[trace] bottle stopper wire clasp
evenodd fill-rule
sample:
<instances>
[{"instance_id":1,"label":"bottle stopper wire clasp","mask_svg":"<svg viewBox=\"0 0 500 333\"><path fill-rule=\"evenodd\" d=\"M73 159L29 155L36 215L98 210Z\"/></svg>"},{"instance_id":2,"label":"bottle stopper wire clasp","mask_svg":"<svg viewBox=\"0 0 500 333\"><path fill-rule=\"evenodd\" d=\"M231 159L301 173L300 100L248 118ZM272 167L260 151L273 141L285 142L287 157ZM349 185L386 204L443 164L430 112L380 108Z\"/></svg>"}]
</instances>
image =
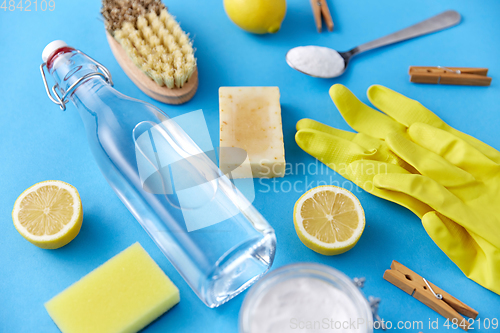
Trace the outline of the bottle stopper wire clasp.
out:
<instances>
[{"instance_id":1,"label":"bottle stopper wire clasp","mask_svg":"<svg viewBox=\"0 0 500 333\"><path fill-rule=\"evenodd\" d=\"M100 76L104 78L108 84L113 85L111 74L107 68L83 52L79 50L73 51L84 56L94 63L102 72L95 72L86 74L73 83L64 93L62 97L60 97L56 90L58 86L57 82L52 88L52 91L55 96L55 99L51 93L47 81L44 69L44 67L47 67L47 63L45 62L40 65L40 70L42 78L45 88L47 94L51 101L56 104L64 111L66 108L66 103L68 103L67 96L83 81L91 77L96 76Z\"/></svg>"}]
</instances>

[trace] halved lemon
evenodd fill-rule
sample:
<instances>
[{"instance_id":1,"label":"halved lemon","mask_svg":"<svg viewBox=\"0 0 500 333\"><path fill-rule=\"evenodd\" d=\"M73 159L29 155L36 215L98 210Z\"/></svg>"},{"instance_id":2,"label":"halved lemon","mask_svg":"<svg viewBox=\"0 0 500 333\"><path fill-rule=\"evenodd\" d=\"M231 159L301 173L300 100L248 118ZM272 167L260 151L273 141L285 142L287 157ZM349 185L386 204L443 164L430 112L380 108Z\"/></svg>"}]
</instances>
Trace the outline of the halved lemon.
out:
<instances>
[{"instance_id":1,"label":"halved lemon","mask_svg":"<svg viewBox=\"0 0 500 333\"><path fill-rule=\"evenodd\" d=\"M348 190L336 186L328 185L314 188L308 191L299 198L294 207L294 223L297 234L301 241L309 248L316 252L326 255L334 255L346 252L352 248L357 243L361 236L365 226L365 217L363 209L358 199Z\"/></svg>"},{"instance_id":2,"label":"halved lemon","mask_svg":"<svg viewBox=\"0 0 500 333\"><path fill-rule=\"evenodd\" d=\"M83 217L81 200L78 191L71 185L61 181L54 180L50 180L35 184L23 192L17 199L14 205L12 215L14 226L23 237L33 244L41 248L50 249L54 249L59 248L67 244L76 237L80 230L82 223Z\"/></svg>"}]
</instances>

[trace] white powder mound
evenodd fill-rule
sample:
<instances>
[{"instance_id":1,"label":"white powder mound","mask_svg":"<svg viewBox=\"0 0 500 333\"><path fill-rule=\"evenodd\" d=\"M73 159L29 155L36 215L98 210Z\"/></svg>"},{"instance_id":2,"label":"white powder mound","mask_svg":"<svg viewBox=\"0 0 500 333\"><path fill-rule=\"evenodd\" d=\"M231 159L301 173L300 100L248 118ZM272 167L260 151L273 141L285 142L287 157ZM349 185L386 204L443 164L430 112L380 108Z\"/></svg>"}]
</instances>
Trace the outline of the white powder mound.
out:
<instances>
[{"instance_id":1,"label":"white powder mound","mask_svg":"<svg viewBox=\"0 0 500 333\"><path fill-rule=\"evenodd\" d=\"M328 332L345 333L362 332L366 326L354 327L348 327L351 321L357 322L360 315L353 301L345 293L326 282L316 278L301 277L287 280L275 286L258 300L251 317L251 333L283 333L294 332L321 333Z\"/></svg>"},{"instance_id":2,"label":"white powder mound","mask_svg":"<svg viewBox=\"0 0 500 333\"><path fill-rule=\"evenodd\" d=\"M293 68L305 73L316 77L325 78L337 77L343 73L345 68L345 62L341 55L336 51L327 47L311 46L302 46L291 49L286 56L287 63Z\"/></svg>"}]
</instances>

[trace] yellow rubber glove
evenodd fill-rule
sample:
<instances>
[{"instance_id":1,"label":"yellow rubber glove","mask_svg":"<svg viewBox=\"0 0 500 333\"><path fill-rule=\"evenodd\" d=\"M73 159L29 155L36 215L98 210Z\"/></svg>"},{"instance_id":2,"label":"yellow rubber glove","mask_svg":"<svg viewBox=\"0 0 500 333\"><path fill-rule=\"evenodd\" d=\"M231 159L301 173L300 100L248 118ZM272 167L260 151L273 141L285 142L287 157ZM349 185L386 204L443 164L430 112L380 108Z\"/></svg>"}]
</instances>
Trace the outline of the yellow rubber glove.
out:
<instances>
[{"instance_id":1,"label":"yellow rubber glove","mask_svg":"<svg viewBox=\"0 0 500 333\"><path fill-rule=\"evenodd\" d=\"M375 188L404 193L429 205L433 210L422 217L423 226L434 241L467 276L490 290L500 294L500 211L497 206L500 202L500 166L464 140L446 131L421 123L413 123L408 130L409 139L398 133L388 134L386 141L391 150L414 167L421 174L379 174L373 177Z\"/></svg>"},{"instance_id":2,"label":"yellow rubber glove","mask_svg":"<svg viewBox=\"0 0 500 333\"><path fill-rule=\"evenodd\" d=\"M421 219L425 229L432 239L441 249L461 270L466 276L486 288L500 295L500 250L498 244L494 245L490 243L483 238L467 230L451 220L443 216L436 212L430 212Z\"/></svg>"},{"instance_id":3,"label":"yellow rubber glove","mask_svg":"<svg viewBox=\"0 0 500 333\"><path fill-rule=\"evenodd\" d=\"M331 97L348 123L361 133L356 134L334 129L310 120L302 120L298 123L296 139L300 147L369 192L407 207L421 217L424 227L434 241L459 267L470 278L491 290L500 293L500 213L495 213L494 204L500 200L500 153L496 150L478 140L452 128L419 103L382 86L372 86L368 91L369 99L389 116L387 116L363 104L342 85L334 85L330 91ZM384 166L378 169L373 166Z\"/></svg>"},{"instance_id":4,"label":"yellow rubber glove","mask_svg":"<svg viewBox=\"0 0 500 333\"><path fill-rule=\"evenodd\" d=\"M415 123L423 123L438 128L455 135L470 144L490 159L500 164L500 152L477 139L455 129L447 124L431 111L417 101L404 96L384 86L376 85L369 87L367 95L371 103L383 113L367 106L361 102L344 86L337 84L331 87L330 92L330 96L346 121L353 129L361 133L367 134L375 138L386 140L385 139L387 135L394 132L405 134L410 126ZM353 103L352 96L356 99L358 103Z\"/></svg>"},{"instance_id":5,"label":"yellow rubber glove","mask_svg":"<svg viewBox=\"0 0 500 333\"><path fill-rule=\"evenodd\" d=\"M416 170L407 163L391 152L385 141L363 133L353 133L333 128L310 119L302 119L297 124L296 142L301 148L343 176L368 192L380 197L397 203L409 209L420 217L432 210L429 206L405 194L374 188L373 183L373 177L379 173L416 173ZM358 110L359 114L370 114L370 111L376 112L357 99L348 89L341 85L333 85L329 92L343 114L343 110L350 111L350 115L354 115L353 110ZM389 126L387 130L403 132L403 127L395 123L384 122ZM348 110L345 106L349 106Z\"/></svg>"}]
</instances>

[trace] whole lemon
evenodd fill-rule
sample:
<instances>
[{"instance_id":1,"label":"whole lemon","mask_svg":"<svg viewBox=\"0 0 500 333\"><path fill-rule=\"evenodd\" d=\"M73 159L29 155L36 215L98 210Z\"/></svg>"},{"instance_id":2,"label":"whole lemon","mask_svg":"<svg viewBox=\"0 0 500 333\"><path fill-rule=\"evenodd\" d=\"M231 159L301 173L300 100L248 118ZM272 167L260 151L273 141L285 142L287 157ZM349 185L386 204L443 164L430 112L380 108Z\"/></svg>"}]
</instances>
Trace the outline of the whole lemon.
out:
<instances>
[{"instance_id":1,"label":"whole lemon","mask_svg":"<svg viewBox=\"0 0 500 333\"><path fill-rule=\"evenodd\" d=\"M229 18L237 25L246 31L258 34L275 33L279 30L286 13L286 0L224 0L224 8Z\"/></svg>"}]
</instances>

